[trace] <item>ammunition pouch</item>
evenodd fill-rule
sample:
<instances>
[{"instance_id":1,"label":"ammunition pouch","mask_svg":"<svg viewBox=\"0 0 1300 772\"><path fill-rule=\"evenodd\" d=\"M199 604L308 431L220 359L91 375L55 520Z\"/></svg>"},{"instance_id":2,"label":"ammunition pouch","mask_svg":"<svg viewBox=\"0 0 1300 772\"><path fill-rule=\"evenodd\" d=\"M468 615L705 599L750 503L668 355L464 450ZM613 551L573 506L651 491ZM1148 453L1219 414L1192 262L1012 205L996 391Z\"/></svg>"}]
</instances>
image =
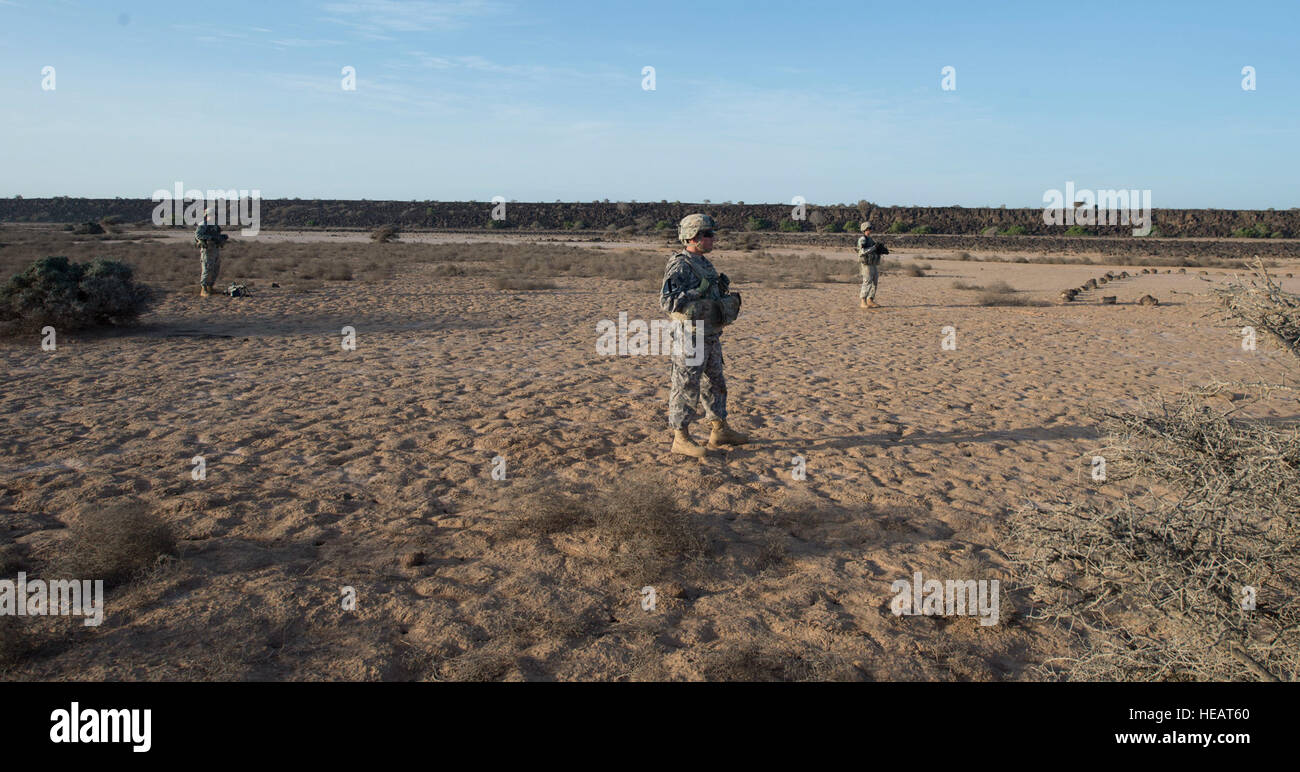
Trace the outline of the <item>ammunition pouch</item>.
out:
<instances>
[{"instance_id":1,"label":"ammunition pouch","mask_svg":"<svg viewBox=\"0 0 1300 772\"><path fill-rule=\"evenodd\" d=\"M724 296L717 304L721 318L720 323L724 326L734 323L738 317L741 305L741 297L739 293L731 293Z\"/></svg>"}]
</instances>

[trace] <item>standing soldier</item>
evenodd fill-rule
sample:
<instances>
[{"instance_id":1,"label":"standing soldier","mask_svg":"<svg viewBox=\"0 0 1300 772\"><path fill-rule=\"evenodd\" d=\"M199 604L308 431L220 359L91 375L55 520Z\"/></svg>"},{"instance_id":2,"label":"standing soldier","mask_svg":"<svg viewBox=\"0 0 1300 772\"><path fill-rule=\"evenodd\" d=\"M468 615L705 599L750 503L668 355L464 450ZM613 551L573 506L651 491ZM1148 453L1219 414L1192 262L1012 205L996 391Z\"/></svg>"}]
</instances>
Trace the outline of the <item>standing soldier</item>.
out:
<instances>
[{"instance_id":1,"label":"standing soldier","mask_svg":"<svg viewBox=\"0 0 1300 772\"><path fill-rule=\"evenodd\" d=\"M214 284L218 277L220 265L220 250L229 237L221 232L218 225L207 223L212 210L208 209L204 213L204 222L198 226L195 235L195 243L199 245L201 250L201 284L200 297L207 297L211 294Z\"/></svg>"},{"instance_id":2,"label":"standing soldier","mask_svg":"<svg viewBox=\"0 0 1300 772\"><path fill-rule=\"evenodd\" d=\"M876 292L879 272L878 268L881 257L889 252L885 246L876 242L870 238L871 226L870 221L863 221L860 227L863 234L857 241L857 253L861 264L862 282L860 294L860 308L880 308L874 299Z\"/></svg>"},{"instance_id":3,"label":"standing soldier","mask_svg":"<svg viewBox=\"0 0 1300 772\"><path fill-rule=\"evenodd\" d=\"M727 424L727 394L720 337L723 327L736 319L740 306L740 295L729 291L729 277L719 274L705 255L713 249L716 224L709 215L692 214L680 220L679 239L686 248L669 258L661 290L660 306L677 324L673 325L674 341L671 356L671 379L668 414L669 424L674 433L672 452L698 458L706 456L706 449L694 442L689 433L689 424L696 417L695 406L699 401L712 428L708 447L748 443L747 437L730 429ZM703 351L693 350L692 340L703 347ZM703 335L690 334L697 324Z\"/></svg>"}]
</instances>

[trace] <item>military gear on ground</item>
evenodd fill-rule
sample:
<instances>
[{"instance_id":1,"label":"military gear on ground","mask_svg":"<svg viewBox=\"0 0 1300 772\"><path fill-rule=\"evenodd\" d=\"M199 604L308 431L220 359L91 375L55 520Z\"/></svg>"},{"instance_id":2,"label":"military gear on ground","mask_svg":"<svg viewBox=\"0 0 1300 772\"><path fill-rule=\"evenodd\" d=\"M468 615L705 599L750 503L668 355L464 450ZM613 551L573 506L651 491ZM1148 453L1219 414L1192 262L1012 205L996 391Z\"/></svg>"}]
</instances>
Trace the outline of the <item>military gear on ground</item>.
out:
<instances>
[{"instance_id":1,"label":"military gear on ground","mask_svg":"<svg viewBox=\"0 0 1300 772\"><path fill-rule=\"evenodd\" d=\"M245 297L250 294L245 285L239 284L231 283L227 289L225 294L232 297Z\"/></svg>"},{"instance_id":2,"label":"military gear on ground","mask_svg":"<svg viewBox=\"0 0 1300 772\"><path fill-rule=\"evenodd\" d=\"M745 435L736 432L730 428L725 420L718 419L711 421L712 430L709 442L709 447L717 447L721 445L737 445L749 443L749 438Z\"/></svg>"},{"instance_id":3,"label":"military gear on ground","mask_svg":"<svg viewBox=\"0 0 1300 772\"><path fill-rule=\"evenodd\" d=\"M682 429L678 429L674 431L674 437L671 452L682 455L698 458L702 458L706 456L707 452L706 448L695 443L686 430Z\"/></svg>"},{"instance_id":4,"label":"military gear on ground","mask_svg":"<svg viewBox=\"0 0 1300 772\"><path fill-rule=\"evenodd\" d=\"M679 241L684 244L698 235L700 231L709 231L716 230L716 223L710 216L700 213L687 215L679 222Z\"/></svg>"}]
</instances>

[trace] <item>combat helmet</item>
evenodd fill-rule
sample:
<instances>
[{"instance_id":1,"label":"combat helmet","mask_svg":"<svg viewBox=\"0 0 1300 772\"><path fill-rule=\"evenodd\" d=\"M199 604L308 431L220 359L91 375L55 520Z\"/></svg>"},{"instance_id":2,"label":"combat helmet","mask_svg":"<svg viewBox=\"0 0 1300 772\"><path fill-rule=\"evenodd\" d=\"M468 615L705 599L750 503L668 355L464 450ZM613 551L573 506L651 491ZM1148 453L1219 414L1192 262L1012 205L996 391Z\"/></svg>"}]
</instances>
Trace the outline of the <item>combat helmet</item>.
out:
<instances>
[{"instance_id":1,"label":"combat helmet","mask_svg":"<svg viewBox=\"0 0 1300 772\"><path fill-rule=\"evenodd\" d=\"M688 215L679 222L679 241L684 244L697 235L700 231L717 229L716 223L709 215L696 213Z\"/></svg>"}]
</instances>

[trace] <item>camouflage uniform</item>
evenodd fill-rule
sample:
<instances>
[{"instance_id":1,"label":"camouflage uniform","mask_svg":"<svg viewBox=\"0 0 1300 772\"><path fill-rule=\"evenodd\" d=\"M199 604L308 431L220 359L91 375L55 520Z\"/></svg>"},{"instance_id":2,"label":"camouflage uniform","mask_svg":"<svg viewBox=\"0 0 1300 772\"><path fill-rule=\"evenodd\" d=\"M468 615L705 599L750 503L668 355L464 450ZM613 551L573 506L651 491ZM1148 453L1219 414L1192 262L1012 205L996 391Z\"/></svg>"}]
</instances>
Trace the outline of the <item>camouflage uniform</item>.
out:
<instances>
[{"instance_id":1,"label":"camouflage uniform","mask_svg":"<svg viewBox=\"0 0 1300 772\"><path fill-rule=\"evenodd\" d=\"M857 240L857 252L861 265L862 283L860 293L860 298L867 301L873 301L876 293L879 272L878 268L882 252L882 245L876 242L864 234Z\"/></svg>"},{"instance_id":2,"label":"camouflage uniform","mask_svg":"<svg viewBox=\"0 0 1300 772\"><path fill-rule=\"evenodd\" d=\"M220 248L229 237L221 233L218 225L205 223L198 227L195 234L195 243L201 247L201 287L211 291L218 277L220 266Z\"/></svg>"},{"instance_id":3,"label":"camouflage uniform","mask_svg":"<svg viewBox=\"0 0 1300 772\"><path fill-rule=\"evenodd\" d=\"M726 420L727 389L723 369L724 364L721 345L722 318L718 303L726 292L729 279L718 273L706 256L683 251L672 256L668 261L661 290L660 307L676 321L683 322L672 326L674 344L671 352L670 391L668 418L671 429L684 429L696 418L695 403L702 402L706 419ZM689 321L703 326L703 360L694 350L697 338ZM698 290L702 278L710 283L702 295ZM688 359L700 364L691 364Z\"/></svg>"}]
</instances>

